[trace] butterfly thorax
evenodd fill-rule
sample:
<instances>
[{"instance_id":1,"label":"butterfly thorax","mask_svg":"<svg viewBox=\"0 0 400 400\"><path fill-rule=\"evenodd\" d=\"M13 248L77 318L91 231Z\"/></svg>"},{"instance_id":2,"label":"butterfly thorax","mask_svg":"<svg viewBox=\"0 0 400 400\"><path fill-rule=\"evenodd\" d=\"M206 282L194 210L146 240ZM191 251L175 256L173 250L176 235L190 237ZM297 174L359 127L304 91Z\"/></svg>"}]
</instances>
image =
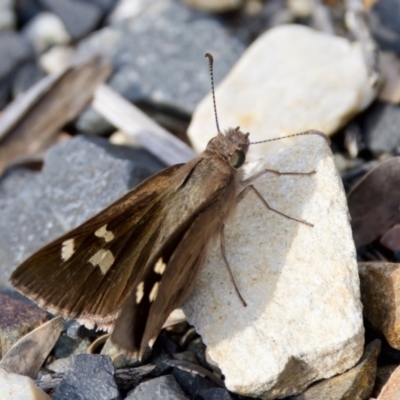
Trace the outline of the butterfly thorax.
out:
<instances>
[{"instance_id":1,"label":"butterfly thorax","mask_svg":"<svg viewBox=\"0 0 400 400\"><path fill-rule=\"evenodd\" d=\"M240 168L244 163L250 142L249 141L249 133L244 133L240 131L239 127L233 129L229 129L224 133L219 132L208 144L205 153L213 156L217 155L218 157L223 159L236 169Z\"/></svg>"}]
</instances>

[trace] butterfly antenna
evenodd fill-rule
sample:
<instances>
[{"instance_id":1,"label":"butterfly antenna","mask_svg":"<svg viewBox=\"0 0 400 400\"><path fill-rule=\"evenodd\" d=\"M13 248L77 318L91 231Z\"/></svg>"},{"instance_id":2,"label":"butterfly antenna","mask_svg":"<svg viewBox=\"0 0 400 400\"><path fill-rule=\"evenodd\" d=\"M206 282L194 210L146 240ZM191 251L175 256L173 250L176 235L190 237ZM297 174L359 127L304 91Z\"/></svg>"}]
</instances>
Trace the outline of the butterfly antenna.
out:
<instances>
[{"instance_id":1,"label":"butterfly antenna","mask_svg":"<svg viewBox=\"0 0 400 400\"><path fill-rule=\"evenodd\" d=\"M315 130L309 130L311 131L302 132L285 136L281 137L274 138L261 141L254 142L250 142L250 145L257 144L274 141L280 140L288 138L297 136L312 135L317 135L323 137L327 142L330 146L331 142L330 138L323 133L319 131Z\"/></svg>"},{"instance_id":2,"label":"butterfly antenna","mask_svg":"<svg viewBox=\"0 0 400 400\"><path fill-rule=\"evenodd\" d=\"M210 53L206 53L205 56L206 57L208 58L209 62L209 69L211 82L212 94L213 99L214 111L217 129L218 132L220 132L219 124L218 119L217 113L216 102L214 86L213 67L213 57Z\"/></svg>"}]
</instances>

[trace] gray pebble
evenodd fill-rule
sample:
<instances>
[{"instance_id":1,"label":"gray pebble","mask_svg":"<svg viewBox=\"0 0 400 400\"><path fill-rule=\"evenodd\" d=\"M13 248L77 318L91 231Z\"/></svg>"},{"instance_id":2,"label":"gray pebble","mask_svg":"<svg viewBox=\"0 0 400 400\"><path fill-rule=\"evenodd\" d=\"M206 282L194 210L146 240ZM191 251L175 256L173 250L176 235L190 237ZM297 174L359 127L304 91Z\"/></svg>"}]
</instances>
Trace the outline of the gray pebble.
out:
<instances>
[{"instance_id":1,"label":"gray pebble","mask_svg":"<svg viewBox=\"0 0 400 400\"><path fill-rule=\"evenodd\" d=\"M138 16L121 24L102 29L81 42L78 47L76 57L79 61L99 52L111 60L114 67L114 73L108 82L111 87L131 101L144 103L155 108L179 112L184 115L191 115L197 104L210 90L210 78L204 54L211 51L215 59L215 82L220 82L229 71L246 48L247 42L226 25L214 16L191 9L178 0L166 0L149 6ZM81 120L89 116L85 114L78 122L78 126L86 133L96 132L89 123Z\"/></svg>"},{"instance_id":2,"label":"gray pebble","mask_svg":"<svg viewBox=\"0 0 400 400\"><path fill-rule=\"evenodd\" d=\"M392 152L400 147L400 132L399 128L400 124L400 106L381 102L375 102L369 109L360 119L360 124L363 136L367 146L373 153Z\"/></svg>"},{"instance_id":3,"label":"gray pebble","mask_svg":"<svg viewBox=\"0 0 400 400\"><path fill-rule=\"evenodd\" d=\"M66 372L63 378L51 399L56 400L69 400L73 399L80 400L120 400L120 395L114 377L114 368L109 357L95 354L90 355L86 354L81 354L74 357L72 361L70 369Z\"/></svg>"},{"instance_id":4,"label":"gray pebble","mask_svg":"<svg viewBox=\"0 0 400 400\"><path fill-rule=\"evenodd\" d=\"M126 400L187 400L188 398L184 393L172 375L165 375L167 376L162 376L143 383L138 386L132 391L128 393Z\"/></svg>"}]
</instances>

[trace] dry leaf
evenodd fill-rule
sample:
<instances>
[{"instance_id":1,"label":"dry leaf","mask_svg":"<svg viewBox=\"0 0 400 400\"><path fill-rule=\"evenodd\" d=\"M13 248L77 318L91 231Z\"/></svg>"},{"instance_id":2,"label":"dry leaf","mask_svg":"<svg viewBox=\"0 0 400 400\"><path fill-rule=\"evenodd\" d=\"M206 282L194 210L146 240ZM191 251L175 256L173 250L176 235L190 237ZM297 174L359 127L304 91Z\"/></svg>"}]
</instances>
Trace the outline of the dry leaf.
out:
<instances>
[{"instance_id":1,"label":"dry leaf","mask_svg":"<svg viewBox=\"0 0 400 400\"><path fill-rule=\"evenodd\" d=\"M8 372L26 376L34 379L38 373L43 363L53 348L63 329L64 321L63 317L56 317L35 329L23 337L11 347L0 362L0 367Z\"/></svg>"},{"instance_id":2,"label":"dry leaf","mask_svg":"<svg viewBox=\"0 0 400 400\"><path fill-rule=\"evenodd\" d=\"M0 120L0 174L10 161L20 156L36 153L46 148L55 142L59 131L65 124L78 116L91 100L94 90L110 73L110 65L99 58L94 58L82 65L68 68L64 71L53 76L47 77L40 81L6 108L3 113Z\"/></svg>"},{"instance_id":3,"label":"dry leaf","mask_svg":"<svg viewBox=\"0 0 400 400\"><path fill-rule=\"evenodd\" d=\"M391 250L394 252L395 251L400 250L400 224L396 224L381 237L380 242L382 245Z\"/></svg>"},{"instance_id":4,"label":"dry leaf","mask_svg":"<svg viewBox=\"0 0 400 400\"><path fill-rule=\"evenodd\" d=\"M381 236L396 224L400 222L400 212L399 208L400 190L400 157L393 157L379 165L368 173L353 189L349 194L348 199L349 210L351 217L351 224L353 231L353 235L355 242L357 248L372 242Z\"/></svg>"}]
</instances>

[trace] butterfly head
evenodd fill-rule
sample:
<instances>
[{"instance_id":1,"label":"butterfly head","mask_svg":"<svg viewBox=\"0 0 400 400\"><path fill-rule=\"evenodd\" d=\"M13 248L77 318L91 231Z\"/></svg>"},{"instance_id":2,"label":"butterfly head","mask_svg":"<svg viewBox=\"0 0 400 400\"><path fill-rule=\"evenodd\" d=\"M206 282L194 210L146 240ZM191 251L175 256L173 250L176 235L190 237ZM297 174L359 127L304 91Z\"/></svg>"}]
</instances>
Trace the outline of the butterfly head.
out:
<instances>
[{"instance_id":1,"label":"butterfly head","mask_svg":"<svg viewBox=\"0 0 400 400\"><path fill-rule=\"evenodd\" d=\"M233 168L238 169L244 164L249 146L250 143L249 138L249 133L243 133L238 126L237 128L228 130L224 133L219 132L217 136L210 140L207 146L207 150L219 153L219 155L226 159L230 164Z\"/></svg>"}]
</instances>

